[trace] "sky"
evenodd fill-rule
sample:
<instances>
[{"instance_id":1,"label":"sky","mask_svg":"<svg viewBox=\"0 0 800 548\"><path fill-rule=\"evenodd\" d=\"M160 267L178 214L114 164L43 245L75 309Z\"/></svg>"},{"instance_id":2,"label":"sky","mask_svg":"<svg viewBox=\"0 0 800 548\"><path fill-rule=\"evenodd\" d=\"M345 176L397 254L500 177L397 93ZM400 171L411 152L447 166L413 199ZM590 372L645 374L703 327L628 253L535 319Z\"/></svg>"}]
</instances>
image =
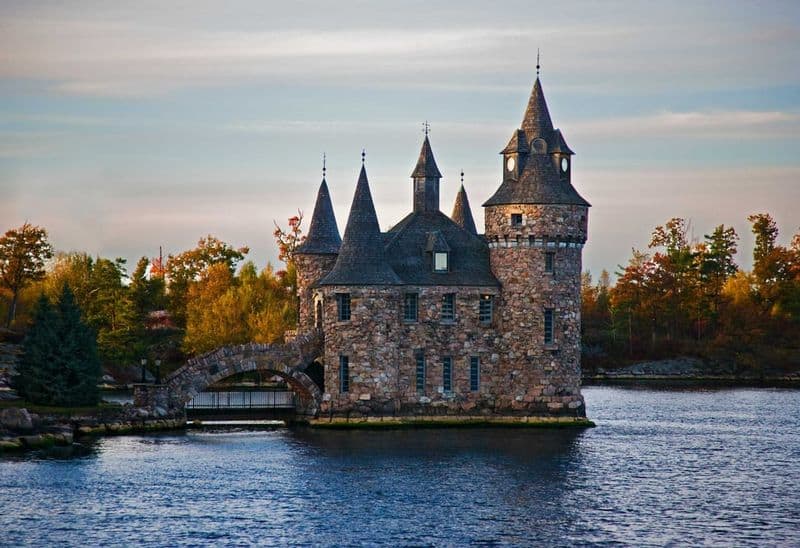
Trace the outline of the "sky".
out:
<instances>
[{"instance_id":1,"label":"sky","mask_svg":"<svg viewBox=\"0 0 800 548\"><path fill-rule=\"evenodd\" d=\"M480 232L484 221L481 205L501 183L501 150L520 123L535 76L537 47L541 52L541 79L553 120L575 152L572 184L593 205L583 266L595 274L628 262L632 248L646 248L652 228L678 215L691 221L691 237L700 240L718 224L733 225L741 237L739 263L749 268L752 240L746 216L769 211L780 225L782 243L800 228L800 2L634 2L336 1L14 2L0 3L0 232L28 221L46 227L56 249L130 260L191 249L206 233L250 250L256 265L279 264L271 231L300 209L309 221L326 153L329 185L339 226L343 233L359 170L362 147L381 227L386 230L411 210L411 174L422 142L422 121L430 121L432 146L443 177L441 192L442 211L451 212L461 172Z\"/></svg>"}]
</instances>

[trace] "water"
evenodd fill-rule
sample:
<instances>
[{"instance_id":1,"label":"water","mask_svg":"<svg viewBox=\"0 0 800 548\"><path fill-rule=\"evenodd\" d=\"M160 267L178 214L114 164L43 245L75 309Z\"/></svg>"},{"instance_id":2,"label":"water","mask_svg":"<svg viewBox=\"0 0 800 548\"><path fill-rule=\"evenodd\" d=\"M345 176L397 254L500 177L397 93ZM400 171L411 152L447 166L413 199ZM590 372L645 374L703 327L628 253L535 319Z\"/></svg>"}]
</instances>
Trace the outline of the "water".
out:
<instances>
[{"instance_id":1,"label":"water","mask_svg":"<svg viewBox=\"0 0 800 548\"><path fill-rule=\"evenodd\" d=\"M403 545L573 545L577 544L680 545L800 545L800 437L800 391L760 389L689 391L592 387L584 389L589 410L599 427L579 432L538 430L439 430L368 432L266 431L224 430L101 439L82 456L32 455L0 461L0 545L196 545L200 544Z\"/></svg>"}]
</instances>

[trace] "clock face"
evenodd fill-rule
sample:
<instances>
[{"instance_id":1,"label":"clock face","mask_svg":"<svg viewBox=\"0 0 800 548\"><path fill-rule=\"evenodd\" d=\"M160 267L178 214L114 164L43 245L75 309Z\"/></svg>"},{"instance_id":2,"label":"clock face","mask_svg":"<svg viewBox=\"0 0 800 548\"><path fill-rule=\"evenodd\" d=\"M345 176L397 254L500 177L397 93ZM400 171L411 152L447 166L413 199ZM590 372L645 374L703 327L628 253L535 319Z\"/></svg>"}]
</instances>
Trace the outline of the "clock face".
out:
<instances>
[{"instance_id":1,"label":"clock face","mask_svg":"<svg viewBox=\"0 0 800 548\"><path fill-rule=\"evenodd\" d=\"M569 162L567 158L562 158L561 163L561 168L562 172L566 173L568 170L569 166Z\"/></svg>"},{"instance_id":2,"label":"clock face","mask_svg":"<svg viewBox=\"0 0 800 548\"><path fill-rule=\"evenodd\" d=\"M506 163L507 169L508 171L512 171L514 169L515 165L515 160L513 157L509 157L507 160L507 165Z\"/></svg>"}]
</instances>

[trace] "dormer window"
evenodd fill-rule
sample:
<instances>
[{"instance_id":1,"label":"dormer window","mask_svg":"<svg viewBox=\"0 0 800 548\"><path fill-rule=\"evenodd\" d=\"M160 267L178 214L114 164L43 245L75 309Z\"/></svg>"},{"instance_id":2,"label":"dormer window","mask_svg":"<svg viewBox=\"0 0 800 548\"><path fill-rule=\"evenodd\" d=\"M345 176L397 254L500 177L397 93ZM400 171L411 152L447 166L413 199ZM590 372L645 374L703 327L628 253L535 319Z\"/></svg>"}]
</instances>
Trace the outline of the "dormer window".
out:
<instances>
[{"instance_id":1,"label":"dormer window","mask_svg":"<svg viewBox=\"0 0 800 548\"><path fill-rule=\"evenodd\" d=\"M434 255L434 272L447 272L449 268L449 253L445 252L435 252Z\"/></svg>"}]
</instances>

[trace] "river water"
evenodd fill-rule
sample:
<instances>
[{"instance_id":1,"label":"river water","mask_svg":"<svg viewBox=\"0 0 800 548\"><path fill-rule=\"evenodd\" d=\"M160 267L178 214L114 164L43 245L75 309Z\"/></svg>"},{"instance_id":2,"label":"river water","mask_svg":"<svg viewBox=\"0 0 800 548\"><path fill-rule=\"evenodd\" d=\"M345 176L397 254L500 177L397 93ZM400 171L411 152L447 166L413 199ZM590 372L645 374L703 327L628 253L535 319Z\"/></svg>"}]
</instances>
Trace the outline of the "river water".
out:
<instances>
[{"instance_id":1,"label":"river water","mask_svg":"<svg viewBox=\"0 0 800 548\"><path fill-rule=\"evenodd\" d=\"M502 429L330 432L302 430L205 430L176 434L101 438L80 455L37 454L0 460L0 545L219 545L240 544L347 545L564 545L587 544L666 545L800 545L800 390L768 389L662 390L588 386L584 391L590 415L599 426L583 431Z\"/></svg>"}]
</instances>

